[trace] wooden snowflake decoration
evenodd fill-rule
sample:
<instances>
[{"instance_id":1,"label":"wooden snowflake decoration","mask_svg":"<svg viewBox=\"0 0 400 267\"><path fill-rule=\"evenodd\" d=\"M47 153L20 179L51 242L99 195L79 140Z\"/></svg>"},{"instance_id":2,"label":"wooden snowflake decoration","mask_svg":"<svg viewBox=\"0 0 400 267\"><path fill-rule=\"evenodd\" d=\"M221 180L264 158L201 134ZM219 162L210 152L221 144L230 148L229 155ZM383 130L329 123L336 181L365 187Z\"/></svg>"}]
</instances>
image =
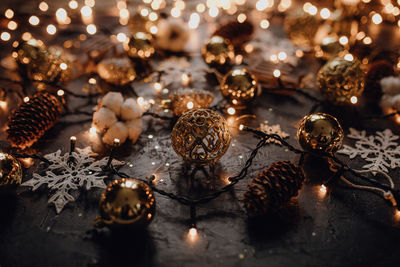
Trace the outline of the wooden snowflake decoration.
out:
<instances>
[{"instance_id":1,"label":"wooden snowflake decoration","mask_svg":"<svg viewBox=\"0 0 400 267\"><path fill-rule=\"evenodd\" d=\"M266 123L261 123L259 129L260 127L260 130L268 134L275 134L279 135L282 139L285 139L289 137L290 135L282 130L281 129L280 125L271 125L271 126ZM282 144L277 140L270 138L265 142L270 143L274 143L280 145Z\"/></svg>"},{"instance_id":2,"label":"wooden snowflake decoration","mask_svg":"<svg viewBox=\"0 0 400 267\"><path fill-rule=\"evenodd\" d=\"M22 186L30 186L33 192L43 185L47 185L47 186L51 193L51 196L47 203L54 203L57 213L60 213L67 203L75 201L74 196L69 192L72 190L76 190L79 188L85 188L87 191L94 187L99 188L106 188L106 185L103 180L108 177L103 170L108 161L108 157L97 160L93 157L98 155L92 151L90 146L82 149L78 148L74 152L61 155L61 150L43 156L52 163L47 167L45 172L40 174L36 173L33 174L33 178L23 183ZM114 166L120 166L125 163L115 160L112 161Z\"/></svg>"}]
</instances>

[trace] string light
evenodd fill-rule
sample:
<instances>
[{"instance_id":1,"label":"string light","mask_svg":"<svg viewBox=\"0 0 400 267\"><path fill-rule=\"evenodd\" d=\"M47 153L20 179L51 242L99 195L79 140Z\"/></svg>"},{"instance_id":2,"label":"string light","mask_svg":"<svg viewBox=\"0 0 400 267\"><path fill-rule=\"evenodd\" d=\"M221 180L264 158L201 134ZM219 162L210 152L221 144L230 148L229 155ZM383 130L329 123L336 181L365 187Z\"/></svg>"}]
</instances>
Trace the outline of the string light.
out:
<instances>
[{"instance_id":1,"label":"string light","mask_svg":"<svg viewBox=\"0 0 400 267\"><path fill-rule=\"evenodd\" d=\"M273 76L277 78L278 78L282 75L281 74L280 70L276 69L273 71Z\"/></svg>"},{"instance_id":2,"label":"string light","mask_svg":"<svg viewBox=\"0 0 400 267\"><path fill-rule=\"evenodd\" d=\"M171 9L171 16L176 18L180 17L181 13L181 10L179 8L175 7Z\"/></svg>"},{"instance_id":3,"label":"string light","mask_svg":"<svg viewBox=\"0 0 400 267\"><path fill-rule=\"evenodd\" d=\"M0 100L0 108L4 110L5 109L7 108L7 102L2 100Z\"/></svg>"},{"instance_id":4,"label":"string light","mask_svg":"<svg viewBox=\"0 0 400 267\"><path fill-rule=\"evenodd\" d=\"M267 29L270 25L269 21L265 19L260 22L260 27L263 29Z\"/></svg>"},{"instance_id":5,"label":"string light","mask_svg":"<svg viewBox=\"0 0 400 267\"><path fill-rule=\"evenodd\" d=\"M191 227L193 228L190 228L188 232L188 236L189 240L193 242L194 241L197 239L198 233L197 229L195 227Z\"/></svg>"},{"instance_id":6,"label":"string light","mask_svg":"<svg viewBox=\"0 0 400 267\"><path fill-rule=\"evenodd\" d=\"M236 111L235 108L231 107L230 106L227 110L228 114L233 115L237 112Z\"/></svg>"},{"instance_id":7,"label":"string light","mask_svg":"<svg viewBox=\"0 0 400 267\"><path fill-rule=\"evenodd\" d=\"M8 25L7 26L9 30L16 30L18 26L18 24L14 21L9 21Z\"/></svg>"},{"instance_id":8,"label":"string light","mask_svg":"<svg viewBox=\"0 0 400 267\"><path fill-rule=\"evenodd\" d=\"M89 24L88 26L87 24L86 30L89 34L94 35L97 31L97 27L93 24Z\"/></svg>"},{"instance_id":9,"label":"string light","mask_svg":"<svg viewBox=\"0 0 400 267\"><path fill-rule=\"evenodd\" d=\"M78 2L74 0L71 0L68 5L70 5L68 6L72 9L77 9L78 7Z\"/></svg>"},{"instance_id":10,"label":"string light","mask_svg":"<svg viewBox=\"0 0 400 267\"><path fill-rule=\"evenodd\" d=\"M350 99L350 101L352 104L356 104L358 102L358 98L356 96L352 96Z\"/></svg>"},{"instance_id":11,"label":"string light","mask_svg":"<svg viewBox=\"0 0 400 267\"><path fill-rule=\"evenodd\" d=\"M216 7L214 6L209 9L209 13L210 17L214 17L213 18L217 17L219 13L219 9Z\"/></svg>"},{"instance_id":12,"label":"string light","mask_svg":"<svg viewBox=\"0 0 400 267\"><path fill-rule=\"evenodd\" d=\"M117 36L117 40L120 42L126 42L127 38L126 34L124 33L118 33Z\"/></svg>"},{"instance_id":13,"label":"string light","mask_svg":"<svg viewBox=\"0 0 400 267\"><path fill-rule=\"evenodd\" d=\"M68 24L68 18L67 11L65 9L61 8L59 8L58 10L57 8L56 14L55 12L57 21L59 24Z\"/></svg>"},{"instance_id":14,"label":"string light","mask_svg":"<svg viewBox=\"0 0 400 267\"><path fill-rule=\"evenodd\" d=\"M237 20L240 24L241 23L245 22L245 21L247 18L248 17L244 14L242 13L238 15Z\"/></svg>"},{"instance_id":15,"label":"string light","mask_svg":"<svg viewBox=\"0 0 400 267\"><path fill-rule=\"evenodd\" d=\"M64 90L61 89L57 91L57 95L59 96L63 96L65 94Z\"/></svg>"},{"instance_id":16,"label":"string light","mask_svg":"<svg viewBox=\"0 0 400 267\"><path fill-rule=\"evenodd\" d=\"M320 14L321 18L326 19L328 19L330 17L331 13L329 9L327 8L323 8L322 10L321 8Z\"/></svg>"},{"instance_id":17,"label":"string light","mask_svg":"<svg viewBox=\"0 0 400 267\"><path fill-rule=\"evenodd\" d=\"M6 18L11 19L14 17L14 11L11 9L7 9L4 14Z\"/></svg>"},{"instance_id":18,"label":"string light","mask_svg":"<svg viewBox=\"0 0 400 267\"><path fill-rule=\"evenodd\" d=\"M23 100L25 103L29 102L30 98L28 97L24 97Z\"/></svg>"},{"instance_id":19,"label":"string light","mask_svg":"<svg viewBox=\"0 0 400 267\"><path fill-rule=\"evenodd\" d=\"M326 193L327 193L327 189L325 185L322 184L319 189L319 196L321 197L325 197Z\"/></svg>"},{"instance_id":20,"label":"string light","mask_svg":"<svg viewBox=\"0 0 400 267\"><path fill-rule=\"evenodd\" d=\"M3 41L9 41L11 37L10 33L6 32L2 32L0 36Z\"/></svg>"},{"instance_id":21,"label":"string light","mask_svg":"<svg viewBox=\"0 0 400 267\"><path fill-rule=\"evenodd\" d=\"M377 13L372 16L372 21L373 23L378 25L378 24L382 23L383 20L381 15Z\"/></svg>"},{"instance_id":22,"label":"string light","mask_svg":"<svg viewBox=\"0 0 400 267\"><path fill-rule=\"evenodd\" d=\"M198 13L192 13L189 20L188 25L190 29L196 29L198 26L200 22L200 17Z\"/></svg>"},{"instance_id":23,"label":"string light","mask_svg":"<svg viewBox=\"0 0 400 267\"><path fill-rule=\"evenodd\" d=\"M39 3L39 8L42 12L46 12L49 8L48 4L45 2L43 1Z\"/></svg>"},{"instance_id":24,"label":"string light","mask_svg":"<svg viewBox=\"0 0 400 267\"><path fill-rule=\"evenodd\" d=\"M53 35L55 34L57 30L55 26L53 24L49 24L46 29L46 32L47 30L48 34Z\"/></svg>"},{"instance_id":25,"label":"string light","mask_svg":"<svg viewBox=\"0 0 400 267\"><path fill-rule=\"evenodd\" d=\"M40 22L39 18L37 16L34 15L30 16L30 17L28 21L32 26L37 26Z\"/></svg>"}]
</instances>

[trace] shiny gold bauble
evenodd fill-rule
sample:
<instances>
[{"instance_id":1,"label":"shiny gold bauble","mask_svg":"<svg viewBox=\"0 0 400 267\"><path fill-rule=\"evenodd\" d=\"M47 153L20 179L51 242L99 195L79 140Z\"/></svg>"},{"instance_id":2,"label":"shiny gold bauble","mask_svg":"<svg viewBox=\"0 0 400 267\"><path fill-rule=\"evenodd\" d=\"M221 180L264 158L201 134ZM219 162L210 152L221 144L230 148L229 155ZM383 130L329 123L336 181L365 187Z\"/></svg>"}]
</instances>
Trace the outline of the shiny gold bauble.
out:
<instances>
[{"instance_id":1,"label":"shiny gold bauble","mask_svg":"<svg viewBox=\"0 0 400 267\"><path fill-rule=\"evenodd\" d=\"M225 75L222 80L220 86L222 95L228 100L231 104L239 106L243 106L250 103L257 95L258 85L255 76L245 69L243 68L241 69L236 69L232 70Z\"/></svg>"},{"instance_id":2,"label":"shiny gold bauble","mask_svg":"<svg viewBox=\"0 0 400 267\"><path fill-rule=\"evenodd\" d=\"M29 39L31 40L21 42L16 48L14 56L18 63L25 65L27 65L33 61L36 62L40 62L44 61L47 56L47 50L45 46L42 41L34 39Z\"/></svg>"},{"instance_id":3,"label":"shiny gold bauble","mask_svg":"<svg viewBox=\"0 0 400 267\"><path fill-rule=\"evenodd\" d=\"M179 116L190 110L193 110L203 108L209 108L214 99L214 95L211 92L200 89L184 88L186 89L180 89L173 93L169 96L170 104L170 108L174 114L174 115Z\"/></svg>"},{"instance_id":4,"label":"shiny gold bauble","mask_svg":"<svg viewBox=\"0 0 400 267\"><path fill-rule=\"evenodd\" d=\"M97 66L97 71L99 76L104 80L109 83L119 86L125 85L133 81L136 77L136 73L129 59L125 58L109 58L101 61Z\"/></svg>"},{"instance_id":5,"label":"shiny gold bauble","mask_svg":"<svg viewBox=\"0 0 400 267\"><path fill-rule=\"evenodd\" d=\"M289 39L297 46L303 46L308 47L313 45L314 39L317 32L319 26L317 19L313 16L305 12L301 9L296 9L291 12L285 17L284 24L285 31Z\"/></svg>"},{"instance_id":6,"label":"shiny gold bauble","mask_svg":"<svg viewBox=\"0 0 400 267\"><path fill-rule=\"evenodd\" d=\"M155 47L154 49L152 38L150 34L143 32L135 32L130 38L129 43L124 45L124 48L127 53L129 57L134 58L147 59L151 57L155 52Z\"/></svg>"},{"instance_id":7,"label":"shiny gold bauble","mask_svg":"<svg viewBox=\"0 0 400 267\"><path fill-rule=\"evenodd\" d=\"M225 119L218 113L209 109L196 109L187 112L180 117L174 127L171 134L171 140L172 146L176 153L185 161L190 164L198 166L210 165L216 162L224 155L228 148L231 140L231 136Z\"/></svg>"},{"instance_id":8,"label":"shiny gold bauble","mask_svg":"<svg viewBox=\"0 0 400 267\"><path fill-rule=\"evenodd\" d=\"M303 118L300 123L297 133L298 142L305 151L314 152L329 153L337 151L341 147L344 134L341 126L336 118L328 114L322 113L317 113L308 115Z\"/></svg>"},{"instance_id":9,"label":"shiny gold bauble","mask_svg":"<svg viewBox=\"0 0 400 267\"><path fill-rule=\"evenodd\" d=\"M12 185L17 185L21 184L22 178L22 168L20 162L17 160L11 155L7 153L1 152L0 153L0 188L1 186Z\"/></svg>"},{"instance_id":10,"label":"shiny gold bauble","mask_svg":"<svg viewBox=\"0 0 400 267\"><path fill-rule=\"evenodd\" d=\"M213 66L218 66L229 65L234 59L235 55L233 46L228 39L226 39L220 36L214 36L202 47L202 55L204 60L208 65Z\"/></svg>"},{"instance_id":11,"label":"shiny gold bauble","mask_svg":"<svg viewBox=\"0 0 400 267\"><path fill-rule=\"evenodd\" d=\"M349 60L340 57L336 57L327 62L320 70L318 74L318 85L321 93L325 99L334 104L346 104L351 103L353 97L359 97L362 93L364 89L364 72L361 68L361 64L357 59Z\"/></svg>"},{"instance_id":12,"label":"shiny gold bauble","mask_svg":"<svg viewBox=\"0 0 400 267\"><path fill-rule=\"evenodd\" d=\"M123 226L142 227L147 226L151 221L155 214L155 200L153 192L149 185L134 178L124 178L115 181L109 185L102 195L100 201L100 219L102 224L113 227L125 227Z\"/></svg>"}]
</instances>

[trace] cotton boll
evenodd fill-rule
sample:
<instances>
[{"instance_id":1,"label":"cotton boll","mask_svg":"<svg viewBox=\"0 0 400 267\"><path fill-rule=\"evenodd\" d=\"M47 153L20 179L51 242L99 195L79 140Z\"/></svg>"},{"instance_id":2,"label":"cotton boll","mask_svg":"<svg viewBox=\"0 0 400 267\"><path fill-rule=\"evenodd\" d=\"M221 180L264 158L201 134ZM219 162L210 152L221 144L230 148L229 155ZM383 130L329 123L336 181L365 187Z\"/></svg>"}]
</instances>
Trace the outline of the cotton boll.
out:
<instances>
[{"instance_id":1,"label":"cotton boll","mask_svg":"<svg viewBox=\"0 0 400 267\"><path fill-rule=\"evenodd\" d=\"M137 101L136 100L132 98L129 98L125 100L121 107L121 118L124 120L130 120L140 118L142 114L142 111L137 103Z\"/></svg>"},{"instance_id":2,"label":"cotton boll","mask_svg":"<svg viewBox=\"0 0 400 267\"><path fill-rule=\"evenodd\" d=\"M128 129L129 137L129 139L133 142L131 143L136 143L136 142L140 135L142 131L142 120L140 117L139 119L131 120L126 122L126 125Z\"/></svg>"},{"instance_id":3,"label":"cotton boll","mask_svg":"<svg viewBox=\"0 0 400 267\"><path fill-rule=\"evenodd\" d=\"M121 111L121 107L124 101L122 94L118 92L108 92L103 98L101 102L101 106L104 106L108 108L114 112L117 116L119 116Z\"/></svg>"},{"instance_id":4,"label":"cotton boll","mask_svg":"<svg viewBox=\"0 0 400 267\"><path fill-rule=\"evenodd\" d=\"M119 139L121 144L125 142L128 136L128 129L125 125L125 124L121 122L117 122L110 128L107 131L104 135L102 139L103 143L105 143L109 145L112 145L114 141L115 138Z\"/></svg>"},{"instance_id":5,"label":"cotton boll","mask_svg":"<svg viewBox=\"0 0 400 267\"><path fill-rule=\"evenodd\" d=\"M93 123L96 127L98 130L103 131L108 128L110 127L117 122L117 119L115 113L109 109L105 107L103 107L101 108L93 114Z\"/></svg>"},{"instance_id":6,"label":"cotton boll","mask_svg":"<svg viewBox=\"0 0 400 267\"><path fill-rule=\"evenodd\" d=\"M400 93L400 78L391 76L390 77L386 77L381 80L380 82L382 90L383 93L386 94L391 95L395 95Z\"/></svg>"}]
</instances>

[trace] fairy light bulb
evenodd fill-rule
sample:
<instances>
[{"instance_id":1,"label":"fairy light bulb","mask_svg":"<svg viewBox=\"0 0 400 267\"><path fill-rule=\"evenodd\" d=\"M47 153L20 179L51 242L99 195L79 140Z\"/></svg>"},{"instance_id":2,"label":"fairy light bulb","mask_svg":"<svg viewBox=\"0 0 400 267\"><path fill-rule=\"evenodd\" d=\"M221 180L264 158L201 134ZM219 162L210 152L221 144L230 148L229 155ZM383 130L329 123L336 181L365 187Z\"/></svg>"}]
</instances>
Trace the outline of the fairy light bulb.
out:
<instances>
[{"instance_id":1,"label":"fairy light bulb","mask_svg":"<svg viewBox=\"0 0 400 267\"><path fill-rule=\"evenodd\" d=\"M32 26L37 26L40 22L40 20L37 16L34 15L30 16L30 17L28 21Z\"/></svg>"},{"instance_id":2,"label":"fairy light bulb","mask_svg":"<svg viewBox=\"0 0 400 267\"><path fill-rule=\"evenodd\" d=\"M383 20L381 15L377 13L372 16L372 21L373 23L378 25L378 24L382 23Z\"/></svg>"},{"instance_id":3,"label":"fairy light bulb","mask_svg":"<svg viewBox=\"0 0 400 267\"><path fill-rule=\"evenodd\" d=\"M6 18L11 19L14 17L14 11L11 9L7 9L4 14Z\"/></svg>"},{"instance_id":4,"label":"fairy light bulb","mask_svg":"<svg viewBox=\"0 0 400 267\"><path fill-rule=\"evenodd\" d=\"M69 1L69 4L68 4L71 9L77 9L78 7L78 2L74 0Z\"/></svg>"},{"instance_id":5,"label":"fairy light bulb","mask_svg":"<svg viewBox=\"0 0 400 267\"><path fill-rule=\"evenodd\" d=\"M160 92L162 90L162 86L161 83L157 82L155 83L154 84L154 89L158 92Z\"/></svg>"},{"instance_id":6,"label":"fairy light bulb","mask_svg":"<svg viewBox=\"0 0 400 267\"><path fill-rule=\"evenodd\" d=\"M25 103L29 102L30 98L28 97L24 97L23 100Z\"/></svg>"},{"instance_id":7,"label":"fairy light bulb","mask_svg":"<svg viewBox=\"0 0 400 267\"><path fill-rule=\"evenodd\" d=\"M191 227L188 232L188 237L190 241L194 241L196 240L198 236L198 232L196 228L195 227Z\"/></svg>"},{"instance_id":8,"label":"fairy light bulb","mask_svg":"<svg viewBox=\"0 0 400 267\"><path fill-rule=\"evenodd\" d=\"M219 9L217 7L213 6L209 9L209 16L214 18L218 16L219 12Z\"/></svg>"},{"instance_id":9,"label":"fairy light bulb","mask_svg":"<svg viewBox=\"0 0 400 267\"><path fill-rule=\"evenodd\" d=\"M323 184L322 184L319 189L319 195L321 198L325 197L326 193L327 193L327 189L325 185Z\"/></svg>"},{"instance_id":10,"label":"fairy light bulb","mask_svg":"<svg viewBox=\"0 0 400 267\"><path fill-rule=\"evenodd\" d=\"M171 9L171 16L177 18L181 16L181 10L179 8L175 7Z\"/></svg>"},{"instance_id":11,"label":"fairy light bulb","mask_svg":"<svg viewBox=\"0 0 400 267\"><path fill-rule=\"evenodd\" d=\"M231 107L230 106L227 110L228 114L233 115L237 112L236 111L235 108Z\"/></svg>"},{"instance_id":12,"label":"fairy light bulb","mask_svg":"<svg viewBox=\"0 0 400 267\"><path fill-rule=\"evenodd\" d=\"M321 8L320 14L321 18L326 19L328 19L330 17L331 13L329 9L327 8L323 8L322 10Z\"/></svg>"},{"instance_id":13,"label":"fairy light bulb","mask_svg":"<svg viewBox=\"0 0 400 267\"><path fill-rule=\"evenodd\" d=\"M46 29L46 32L47 30L48 34L53 35L55 34L57 30L55 26L53 24L49 24Z\"/></svg>"},{"instance_id":14,"label":"fairy light bulb","mask_svg":"<svg viewBox=\"0 0 400 267\"><path fill-rule=\"evenodd\" d=\"M97 31L97 27L93 24L89 24L88 26L87 24L86 30L89 34L94 35Z\"/></svg>"},{"instance_id":15,"label":"fairy light bulb","mask_svg":"<svg viewBox=\"0 0 400 267\"><path fill-rule=\"evenodd\" d=\"M46 12L49 8L49 5L44 1L43 1L39 3L39 8L42 12Z\"/></svg>"},{"instance_id":16,"label":"fairy light bulb","mask_svg":"<svg viewBox=\"0 0 400 267\"><path fill-rule=\"evenodd\" d=\"M192 13L189 20L188 25L190 29L196 29L198 26L200 22L200 17L198 13Z\"/></svg>"},{"instance_id":17,"label":"fairy light bulb","mask_svg":"<svg viewBox=\"0 0 400 267\"><path fill-rule=\"evenodd\" d=\"M273 71L273 76L277 78L278 78L282 75L281 74L280 70L276 69Z\"/></svg>"},{"instance_id":18,"label":"fairy light bulb","mask_svg":"<svg viewBox=\"0 0 400 267\"><path fill-rule=\"evenodd\" d=\"M7 26L8 29L11 30L16 30L18 26L18 24L14 21L9 21L8 25Z\"/></svg>"},{"instance_id":19,"label":"fairy light bulb","mask_svg":"<svg viewBox=\"0 0 400 267\"><path fill-rule=\"evenodd\" d=\"M260 26L262 29L266 29L269 28L270 24L268 20L265 19L260 22Z\"/></svg>"},{"instance_id":20,"label":"fairy light bulb","mask_svg":"<svg viewBox=\"0 0 400 267\"><path fill-rule=\"evenodd\" d=\"M357 104L358 100L359 99L355 96L353 96L350 98L350 102L353 104Z\"/></svg>"},{"instance_id":21,"label":"fairy light bulb","mask_svg":"<svg viewBox=\"0 0 400 267\"><path fill-rule=\"evenodd\" d=\"M6 32L2 32L0 36L1 40L4 41L8 41L12 38L11 37L10 33Z\"/></svg>"},{"instance_id":22,"label":"fairy light bulb","mask_svg":"<svg viewBox=\"0 0 400 267\"><path fill-rule=\"evenodd\" d=\"M4 110L5 109L7 108L7 102L2 100L0 100L0 108Z\"/></svg>"},{"instance_id":23,"label":"fairy light bulb","mask_svg":"<svg viewBox=\"0 0 400 267\"><path fill-rule=\"evenodd\" d=\"M190 109L192 109L194 106L193 102L189 101L187 104L187 108Z\"/></svg>"},{"instance_id":24,"label":"fairy light bulb","mask_svg":"<svg viewBox=\"0 0 400 267\"><path fill-rule=\"evenodd\" d=\"M242 13L238 15L237 20L239 23L242 23L246 21L247 17L245 14Z\"/></svg>"},{"instance_id":25,"label":"fairy light bulb","mask_svg":"<svg viewBox=\"0 0 400 267\"><path fill-rule=\"evenodd\" d=\"M117 36L117 40L120 42L126 42L127 38L126 34L124 33L118 33Z\"/></svg>"},{"instance_id":26,"label":"fairy light bulb","mask_svg":"<svg viewBox=\"0 0 400 267\"><path fill-rule=\"evenodd\" d=\"M58 8L60 9L57 9L56 13L55 13L57 21L60 24L67 24L67 18L68 16L66 10L62 8Z\"/></svg>"}]
</instances>

